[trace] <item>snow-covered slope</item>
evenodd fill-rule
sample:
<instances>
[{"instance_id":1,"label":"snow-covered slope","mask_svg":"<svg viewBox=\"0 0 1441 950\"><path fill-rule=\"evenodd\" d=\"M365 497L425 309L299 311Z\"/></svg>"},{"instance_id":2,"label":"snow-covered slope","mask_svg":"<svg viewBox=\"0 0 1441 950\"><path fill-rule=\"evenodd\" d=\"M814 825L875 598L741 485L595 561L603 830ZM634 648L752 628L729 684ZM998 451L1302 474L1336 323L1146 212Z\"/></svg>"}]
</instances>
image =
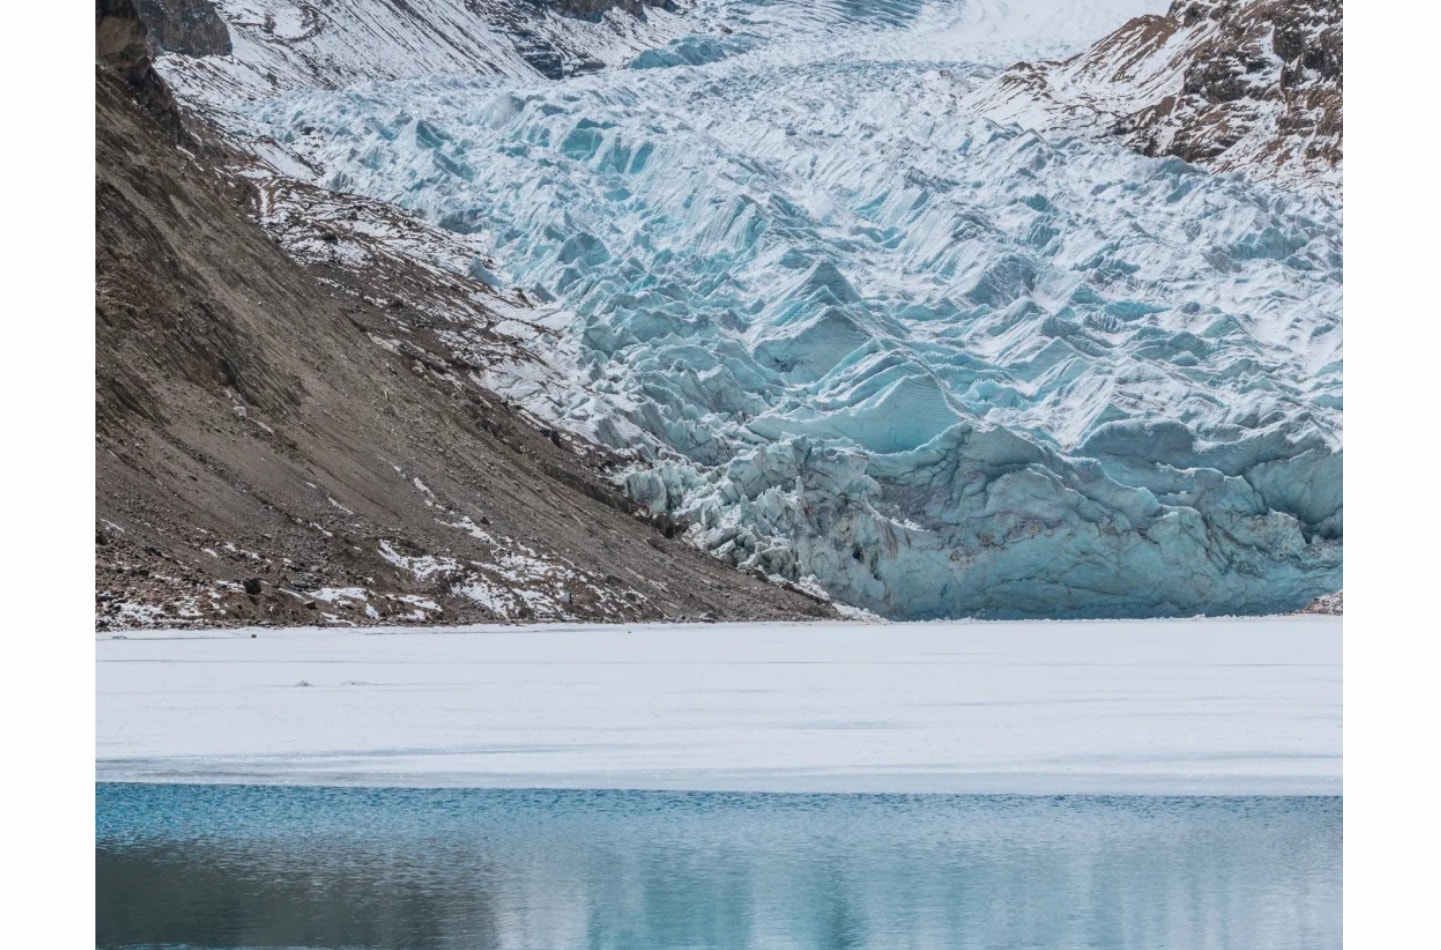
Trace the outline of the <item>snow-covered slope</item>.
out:
<instances>
[{"instance_id":1,"label":"snow-covered slope","mask_svg":"<svg viewBox=\"0 0 1441 950\"><path fill-rule=\"evenodd\" d=\"M1342 16L1340 0L1252 0L1240 3L1217 0L1175 0L1166 14L1137 17L1084 52L1060 62L1023 63L1012 68L969 99L965 106L1000 121L1043 130L1071 129L1116 136L1145 155L1174 155L1218 170L1340 187L1342 168Z\"/></svg>"},{"instance_id":2,"label":"snow-covered slope","mask_svg":"<svg viewBox=\"0 0 1441 950\"><path fill-rule=\"evenodd\" d=\"M689 538L724 559L796 580L813 579L842 598L893 616L1148 615L1292 610L1341 585L1341 209L1337 199L1133 154L1112 141L998 125L960 102L1016 60L1068 54L1155 3L700 3L685 15L692 33L636 55L628 66L557 82L514 75L369 83L346 89L297 89L257 102L225 100L239 126L306 160L324 185L394 202L459 232L486 255L476 272L546 302L538 316L556 336L536 339L549 370L492 365L481 377L534 410L637 457L626 483L633 497L689 526Z\"/></svg>"},{"instance_id":3,"label":"snow-covered slope","mask_svg":"<svg viewBox=\"0 0 1441 950\"><path fill-rule=\"evenodd\" d=\"M492 75L557 78L631 59L638 51L666 41L680 31L675 2L663 0L350 0L215 0L213 5L228 27L233 49L229 55L194 58L166 57L160 68L181 96L213 102L262 96L281 90L312 86L333 88L364 81L446 75ZM159 6L174 6L175 0L151 0Z\"/></svg>"}]
</instances>

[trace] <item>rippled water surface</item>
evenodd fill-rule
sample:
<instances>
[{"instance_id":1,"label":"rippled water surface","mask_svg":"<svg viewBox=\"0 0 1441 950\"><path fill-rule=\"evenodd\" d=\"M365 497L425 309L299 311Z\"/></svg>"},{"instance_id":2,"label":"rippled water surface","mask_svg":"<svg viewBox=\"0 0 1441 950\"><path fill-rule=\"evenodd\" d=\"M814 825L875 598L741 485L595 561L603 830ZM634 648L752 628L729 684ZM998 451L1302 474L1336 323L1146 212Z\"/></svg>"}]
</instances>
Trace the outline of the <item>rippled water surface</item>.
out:
<instances>
[{"instance_id":1,"label":"rippled water surface","mask_svg":"<svg viewBox=\"0 0 1441 950\"><path fill-rule=\"evenodd\" d=\"M925 796L390 789L102 784L97 786L97 947L649 948L1042 947L1129 948L1322 948L1341 946L1341 799L1325 797L1226 798Z\"/></svg>"}]
</instances>

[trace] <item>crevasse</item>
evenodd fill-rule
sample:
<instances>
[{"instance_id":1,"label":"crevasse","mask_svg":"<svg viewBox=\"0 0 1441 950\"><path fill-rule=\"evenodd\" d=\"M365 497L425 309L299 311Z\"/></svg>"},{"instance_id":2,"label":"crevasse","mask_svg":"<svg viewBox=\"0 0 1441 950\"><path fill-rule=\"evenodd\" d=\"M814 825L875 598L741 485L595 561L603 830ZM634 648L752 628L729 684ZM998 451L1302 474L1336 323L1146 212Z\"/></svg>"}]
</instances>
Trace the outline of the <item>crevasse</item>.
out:
<instances>
[{"instance_id":1,"label":"crevasse","mask_svg":"<svg viewBox=\"0 0 1441 950\"><path fill-rule=\"evenodd\" d=\"M634 498L689 525L687 538L733 563L823 586L840 599L895 617L1138 616L1285 611L1341 586L1341 211L1339 199L1323 191L1301 193L1127 153L1110 144L1025 131L961 112L957 99L1010 62L1025 43L963 3L820 4L801 17L784 4L720 4L728 30L681 38L615 69L563 81L435 78L293 93L246 106L244 119L319 165L329 186L395 201L449 228L477 233L506 272L483 278L527 287L562 333L543 384L492 374L488 382L592 437L637 454L625 485Z\"/></svg>"}]
</instances>

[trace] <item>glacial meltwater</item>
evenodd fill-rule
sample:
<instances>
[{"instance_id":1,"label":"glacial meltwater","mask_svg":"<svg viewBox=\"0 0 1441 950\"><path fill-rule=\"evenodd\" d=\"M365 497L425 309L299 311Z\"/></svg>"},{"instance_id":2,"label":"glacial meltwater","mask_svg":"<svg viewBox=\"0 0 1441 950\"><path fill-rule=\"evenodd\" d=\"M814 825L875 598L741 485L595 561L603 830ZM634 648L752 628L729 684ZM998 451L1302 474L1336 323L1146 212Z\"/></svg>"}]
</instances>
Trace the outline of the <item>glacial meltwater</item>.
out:
<instances>
[{"instance_id":1,"label":"glacial meltwater","mask_svg":"<svg viewBox=\"0 0 1441 950\"><path fill-rule=\"evenodd\" d=\"M278 948L804 948L1243 948L1314 950L1341 946L1341 799L1337 797L1250 797L857 795L114 784L97 784L97 947Z\"/></svg>"}]
</instances>

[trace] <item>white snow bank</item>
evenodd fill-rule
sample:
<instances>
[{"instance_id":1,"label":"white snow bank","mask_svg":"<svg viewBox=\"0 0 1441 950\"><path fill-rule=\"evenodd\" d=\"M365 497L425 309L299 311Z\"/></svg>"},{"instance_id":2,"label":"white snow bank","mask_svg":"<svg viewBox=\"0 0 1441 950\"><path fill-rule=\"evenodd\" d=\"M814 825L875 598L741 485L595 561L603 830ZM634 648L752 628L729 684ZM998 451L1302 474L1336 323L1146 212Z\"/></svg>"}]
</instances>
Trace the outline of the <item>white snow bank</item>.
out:
<instances>
[{"instance_id":1,"label":"white snow bank","mask_svg":"<svg viewBox=\"0 0 1441 950\"><path fill-rule=\"evenodd\" d=\"M1341 618L1304 617L1204 621L450 628L362 633L315 629L130 634L97 642L97 777L101 780L515 787L677 788L722 790L1222 794L1341 792Z\"/></svg>"}]
</instances>

